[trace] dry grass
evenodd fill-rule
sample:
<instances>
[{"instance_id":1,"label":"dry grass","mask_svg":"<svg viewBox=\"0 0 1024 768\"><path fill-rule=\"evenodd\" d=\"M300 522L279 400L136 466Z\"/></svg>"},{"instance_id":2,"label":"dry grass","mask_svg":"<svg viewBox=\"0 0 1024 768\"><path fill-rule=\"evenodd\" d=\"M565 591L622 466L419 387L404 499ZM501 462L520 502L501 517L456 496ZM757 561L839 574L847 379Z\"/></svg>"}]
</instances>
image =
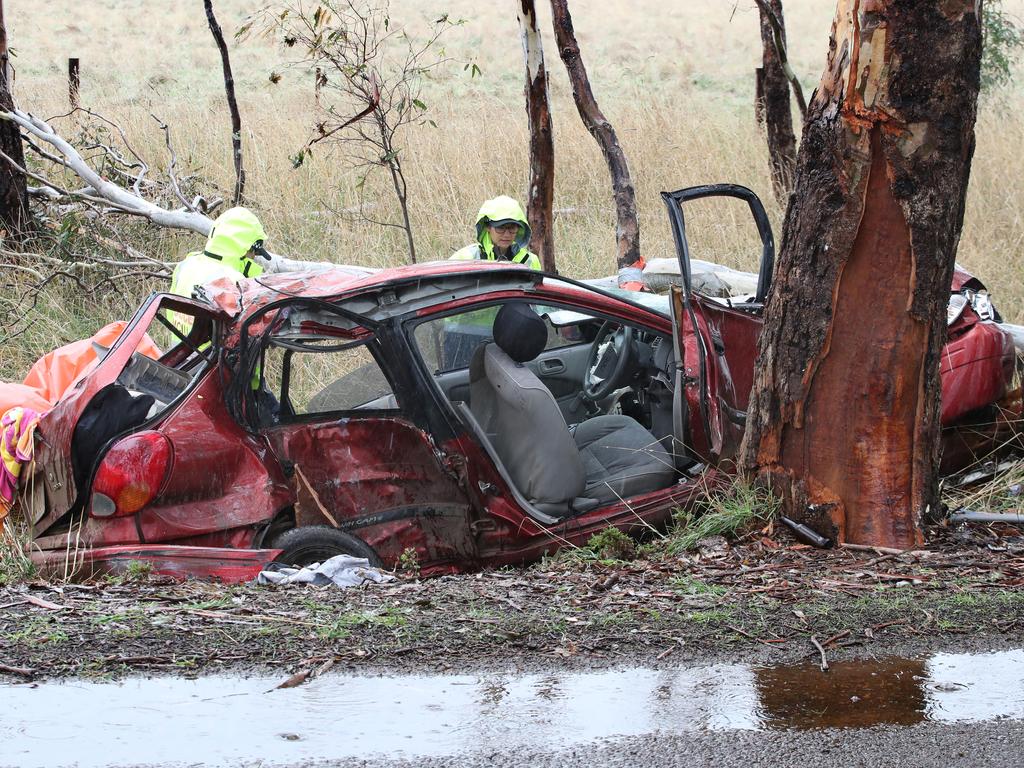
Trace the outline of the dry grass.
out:
<instances>
[{"instance_id":1,"label":"dry grass","mask_svg":"<svg viewBox=\"0 0 1024 768\"><path fill-rule=\"evenodd\" d=\"M770 199L765 147L752 114L752 72L761 57L753 0L687 0L681 3L609 0L598 5L575 0L575 22L598 99L618 131L630 163L638 195L643 251L648 258L672 255L670 234L658 192L697 183L732 181L750 186L764 199L777 226L780 214ZM41 15L38 0L8 0L5 14L18 55L17 97L23 107L43 115L66 110L66 58L82 58L82 103L119 118L149 158L163 157L162 141L150 112L171 123L181 158L223 189L230 189L229 123L223 100L219 62L199 3L158 3L142 0L52 0ZM522 62L512 3L497 9L468 0L450 0L443 8L469 21L447 38L448 52L458 58L474 57L484 74L473 80L457 65L430 83L427 100L439 129L421 128L410 134L406 157L417 243L423 259L444 258L471 238L471 221L481 200L502 192L524 198L528 169L522 95ZM288 158L305 142L311 124L312 78L282 66L282 54L267 42L255 39L233 49L243 117L251 202L266 223L274 249L293 257L373 265L397 264L406 258L400 234L340 213L358 203L354 174L345 172L340 158L321 151L308 166L293 171ZM959 260L988 283L1008 320L1024 321L1024 275L1019 265L1024 235L1024 112L1019 85L1000 99L987 99L978 125L978 145ZM580 124L550 34L546 34L556 135L556 246L560 269L571 276L596 276L614 270L614 213L606 171L595 144ZM0 351L0 378L18 378L39 353L96 329L103 318L126 314L132 299L92 305L80 297L54 291L30 332ZM833 0L786 0L793 60L809 94L823 65ZM709 222L701 255L750 269L757 256L727 219ZM197 238L165 233L145 235L145 248L170 259L200 244ZM414 28L441 7L425 0L393 0L392 18ZM218 16L229 35L258 3L249 0L215 0ZM379 183L366 189L367 198L383 212L393 207L389 191ZM1024 16L1024 0L1007 0L1007 8ZM281 83L273 86L266 77L272 69L285 72ZM551 29L544 8L542 29Z\"/></svg>"}]
</instances>

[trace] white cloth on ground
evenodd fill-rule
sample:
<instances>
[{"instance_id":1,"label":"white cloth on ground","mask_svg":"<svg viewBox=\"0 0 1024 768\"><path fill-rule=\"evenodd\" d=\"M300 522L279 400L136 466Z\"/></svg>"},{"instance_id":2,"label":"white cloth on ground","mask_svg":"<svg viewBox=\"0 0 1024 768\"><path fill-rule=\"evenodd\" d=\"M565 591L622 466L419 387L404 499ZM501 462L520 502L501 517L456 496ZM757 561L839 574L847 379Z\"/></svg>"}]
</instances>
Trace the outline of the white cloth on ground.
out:
<instances>
[{"instance_id":1,"label":"white cloth on ground","mask_svg":"<svg viewBox=\"0 0 1024 768\"><path fill-rule=\"evenodd\" d=\"M306 583L318 586L334 584L340 587L360 586L367 583L382 583L394 580L394 576L370 565L367 559L342 554L330 558L322 563L317 563L301 568L291 567L273 562L256 577L256 584L287 584Z\"/></svg>"}]
</instances>

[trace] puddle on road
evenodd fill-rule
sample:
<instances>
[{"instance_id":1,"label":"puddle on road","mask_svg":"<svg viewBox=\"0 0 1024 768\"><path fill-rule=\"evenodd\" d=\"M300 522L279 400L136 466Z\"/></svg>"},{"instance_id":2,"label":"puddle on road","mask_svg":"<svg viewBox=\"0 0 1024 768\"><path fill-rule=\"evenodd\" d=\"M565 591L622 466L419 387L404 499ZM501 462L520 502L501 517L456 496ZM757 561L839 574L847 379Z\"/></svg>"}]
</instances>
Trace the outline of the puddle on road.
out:
<instances>
[{"instance_id":1,"label":"puddle on road","mask_svg":"<svg viewBox=\"0 0 1024 768\"><path fill-rule=\"evenodd\" d=\"M231 765L250 760L266 765L310 759L440 756L491 750L506 753L525 748L563 748L615 737L696 730L779 730L1024 718L1024 650L982 654L938 654L922 660L902 659L835 663L826 674L814 664L757 668L743 665L657 670L647 668L539 675L427 676L372 677L329 675L293 689L271 690L285 677L240 679L228 677L134 679L120 683L75 682L0 686L0 766L105 766L141 763Z\"/></svg>"}]
</instances>

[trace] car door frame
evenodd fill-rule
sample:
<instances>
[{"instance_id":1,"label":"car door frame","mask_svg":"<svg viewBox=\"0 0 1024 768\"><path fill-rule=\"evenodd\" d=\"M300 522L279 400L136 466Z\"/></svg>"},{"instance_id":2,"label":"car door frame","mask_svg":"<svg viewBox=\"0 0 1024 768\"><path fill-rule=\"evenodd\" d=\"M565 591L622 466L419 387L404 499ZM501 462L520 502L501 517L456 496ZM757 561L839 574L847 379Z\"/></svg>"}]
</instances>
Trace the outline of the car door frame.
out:
<instances>
[{"instance_id":1,"label":"car door frame","mask_svg":"<svg viewBox=\"0 0 1024 768\"><path fill-rule=\"evenodd\" d=\"M334 300L295 296L275 301L261 308L242 324L239 335L239 352L231 400L244 402L238 413L245 428L262 436L272 454L289 476L294 460L292 456L279 456L280 445L301 437L300 432L332 431L332 421L359 430L357 422L381 420L382 429L393 429L389 434L405 441L406 449L420 457L429 472L411 471L410 477L432 475L435 481L423 485L424 498L392 507L367 505L356 513L343 515L338 509L319 520L305 518L296 524L327 524L360 537L376 549L376 537L406 538L415 552L423 574L473 567L478 556L472 525L476 518L476 504L460 471L466 462L440 448L448 439L447 423L436 415L422 397L423 387L411 365L402 363L404 341L398 317L379 321L344 307L345 297ZM278 319L263 320L282 309L299 305L315 308L337 316L363 331L353 334L352 345L369 344L371 354L392 387L399 409L342 410L299 416L279 424L266 424L249 384ZM296 502L300 494L298 482L308 483L315 493L314 504L320 504L324 491L317 488L317 476L312 475L294 483ZM351 477L337 477L352 487L360 482L360 467L352 467ZM391 565L403 552L377 552ZM452 544L452 554L440 556L431 553L441 553L446 542ZM373 446L367 446L368 456L373 453ZM393 478L396 483L402 479L400 473ZM412 529L420 526L422 536Z\"/></svg>"},{"instance_id":2,"label":"car door frame","mask_svg":"<svg viewBox=\"0 0 1024 768\"><path fill-rule=\"evenodd\" d=\"M712 184L686 188L661 194L667 209L680 268L681 284L671 289L671 306L678 373L675 388L675 429L677 437L703 458L717 463L734 458L745 427L747 393L737 393L726 357L726 343L719 326L708 316L718 310L709 311L710 302L694 292L692 285L691 256L683 207L686 202L712 197L735 198L747 203L762 243L756 292L750 301L730 305L728 311L744 312L760 318L770 290L775 260L775 244L768 216L758 196L749 188L733 184Z\"/></svg>"}]
</instances>

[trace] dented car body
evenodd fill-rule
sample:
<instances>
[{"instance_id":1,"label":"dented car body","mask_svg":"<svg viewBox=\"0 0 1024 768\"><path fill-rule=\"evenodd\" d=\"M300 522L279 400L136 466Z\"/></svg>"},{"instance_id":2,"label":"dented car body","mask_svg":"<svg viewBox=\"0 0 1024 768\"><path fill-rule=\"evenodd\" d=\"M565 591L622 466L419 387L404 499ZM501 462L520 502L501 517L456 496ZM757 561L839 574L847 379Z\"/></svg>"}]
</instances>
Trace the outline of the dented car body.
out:
<instances>
[{"instance_id":1,"label":"dented car body","mask_svg":"<svg viewBox=\"0 0 1024 768\"><path fill-rule=\"evenodd\" d=\"M688 190L666 196L681 263L682 284L665 296L603 288L496 262L441 262L374 272L350 269L213 283L200 301L157 293L146 302L98 366L39 423L35 475L25 484L23 502L35 538L35 561L47 571L117 572L131 561L148 562L156 573L244 581L276 557L302 563L344 551L387 565L414 560L425 575L528 562L568 545L580 545L605 527L657 527L708 492L739 447L775 247L757 198L738 187L702 187L702 194L744 195L762 236L761 279L754 295L717 300L702 295L687 282L689 253L682 210ZM965 461L1013 386L1013 347L1005 332L981 319L968 300L952 323L942 366L944 438L950 462ZM542 347L534 358L517 363L492 347L496 316L509 304L527 305L544 324ZM496 427L531 401L555 415L514 435ZM167 351L155 362L134 352L148 333ZM953 293L981 290L974 279L959 273ZM546 486L531 481L533 466L555 470ZM511 400L484 408L482 391L501 401L514 379ZM617 446L611 433L631 436Z\"/></svg>"}]
</instances>

